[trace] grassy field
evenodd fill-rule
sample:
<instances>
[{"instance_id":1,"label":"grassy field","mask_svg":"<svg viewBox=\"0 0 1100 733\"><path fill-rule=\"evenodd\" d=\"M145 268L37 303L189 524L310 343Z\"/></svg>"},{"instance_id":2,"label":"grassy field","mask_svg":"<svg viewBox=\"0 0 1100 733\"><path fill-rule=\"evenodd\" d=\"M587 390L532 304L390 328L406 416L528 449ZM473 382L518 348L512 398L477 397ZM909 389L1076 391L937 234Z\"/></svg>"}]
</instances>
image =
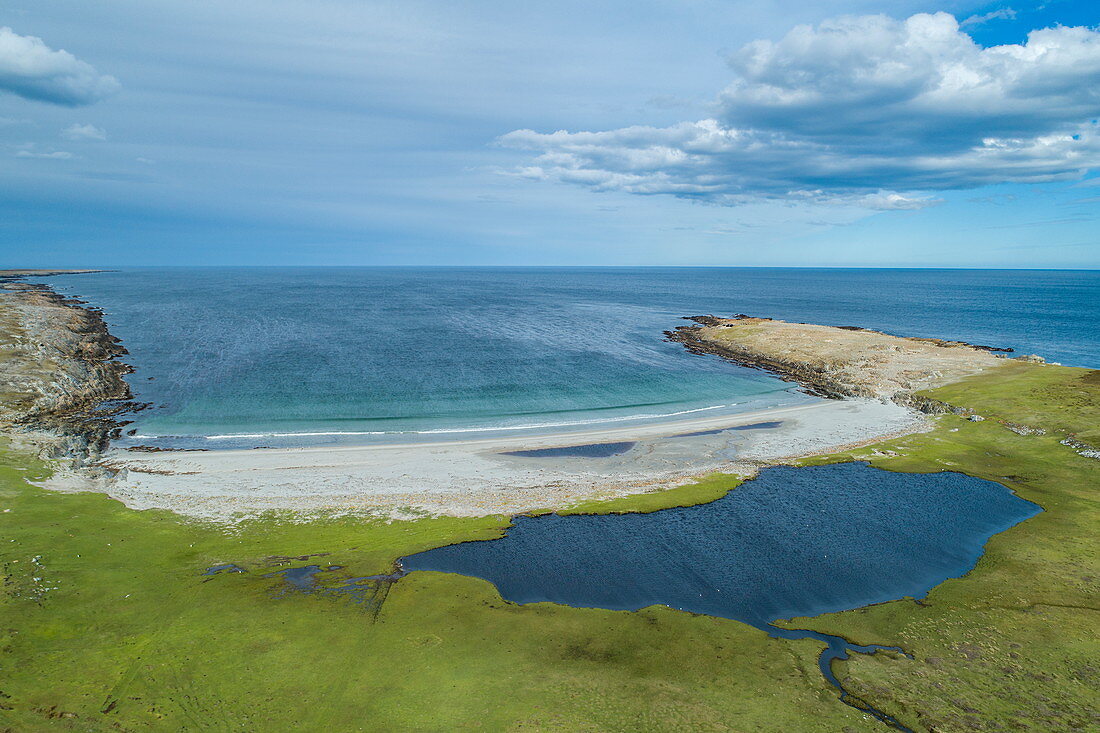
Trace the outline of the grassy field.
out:
<instances>
[{"instance_id":1,"label":"grassy field","mask_svg":"<svg viewBox=\"0 0 1100 733\"><path fill-rule=\"evenodd\" d=\"M283 730L841 731L882 730L884 725L839 702L816 668L818 642L776 640L740 623L657 608L634 613L507 603L485 581L437 573L413 573L395 584L371 586L357 598L339 591L346 579L390 571L397 557L455 541L498 537L508 524L507 517L389 522L337 517L300 523L272 515L230 529L188 521L164 512L135 512L100 494L53 494L25 483L48 469L23 454L4 447L0 451L0 728L14 731ZM793 622L860 641L900 645L913 655L857 656L836 668L847 687L916 730L1078 730L1096 726L1097 668L1097 462L1057 442L1070 431L1082 439L1094 435L1100 388L1095 372L1022 364L940 390L933 397L976 409L984 423L944 416L935 431L819 461L862 459L898 471L958 470L999 481L1046 511L992 540L977 569L934 590L923 606L910 600ZM574 508L586 512L647 511L714 500L739 484L736 477L716 476L685 488ZM337 569L319 572L313 592L302 592L273 572L313 564ZM998 420L1046 429L1045 435L1016 435ZM233 562L247 572L203 575L207 567Z\"/></svg>"},{"instance_id":2,"label":"grassy field","mask_svg":"<svg viewBox=\"0 0 1100 733\"><path fill-rule=\"evenodd\" d=\"M510 730L797 730L809 720L821 722L820 730L874 729L857 711L840 704L815 667L819 643L778 641L742 624L658 608L632 613L507 603L485 581L437 573L415 573L358 601L336 590L344 579L389 571L396 557L464 539L495 538L509 522L503 517L392 522L334 519L300 524L273 516L229 530L182 520L168 513L132 511L101 495L52 493L26 485L23 479L45 468L7 449L0 467L0 728L9 730L448 731L459 729ZM312 564L344 568L320 574L316 592L296 591L272 571ZM202 575L210 566L237 563L245 572ZM737 479L714 478L706 486L710 495L723 483L732 488Z\"/></svg>"},{"instance_id":3,"label":"grassy field","mask_svg":"<svg viewBox=\"0 0 1100 733\"><path fill-rule=\"evenodd\" d=\"M699 505L720 499L740 484L743 480L737 476L726 474L713 474L692 483L658 492L621 497L609 500L582 502L572 507L556 511L558 515L589 514L649 513L669 508Z\"/></svg>"},{"instance_id":4,"label":"grassy field","mask_svg":"<svg viewBox=\"0 0 1100 733\"><path fill-rule=\"evenodd\" d=\"M935 588L922 604L900 601L813 619L795 619L789 625L843 635L850 639L902 646L914 659L886 655L854 657L835 669L847 688L917 730L1099 730L1100 722L1100 461L1080 456L1059 441L1069 435L1095 442L1100 419L1100 371L1020 364L930 392L933 398L972 408L986 420L977 423L953 416L941 418L937 430L866 450L816 459L812 463L862 459L882 469L915 472L956 470L1005 484L1020 496L1041 505L1045 512L991 539L977 567L963 578L950 580ZM1046 430L1046 435L1017 435L1004 422Z\"/></svg>"}]
</instances>

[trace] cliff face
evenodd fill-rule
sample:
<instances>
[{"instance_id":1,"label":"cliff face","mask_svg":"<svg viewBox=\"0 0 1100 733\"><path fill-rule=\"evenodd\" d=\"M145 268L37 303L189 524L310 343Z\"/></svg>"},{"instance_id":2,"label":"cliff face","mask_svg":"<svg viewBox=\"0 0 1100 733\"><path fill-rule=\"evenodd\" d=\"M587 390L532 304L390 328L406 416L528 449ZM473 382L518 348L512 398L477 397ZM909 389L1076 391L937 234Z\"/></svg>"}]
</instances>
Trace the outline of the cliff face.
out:
<instances>
[{"instance_id":1,"label":"cliff face","mask_svg":"<svg viewBox=\"0 0 1100 733\"><path fill-rule=\"evenodd\" d=\"M82 464L96 457L118 433L122 425L117 416L136 407L123 376L133 370L119 359L128 352L109 332L100 312L74 300L62 297L44 285L15 282L0 283L0 429L11 434L33 434L44 457L69 457Z\"/></svg>"},{"instance_id":2,"label":"cliff face","mask_svg":"<svg viewBox=\"0 0 1100 733\"><path fill-rule=\"evenodd\" d=\"M894 336L861 328L820 326L739 315L732 318L700 316L688 318L700 325L682 326L665 334L671 340L681 343L693 353L718 355L740 365L765 370L799 384L809 393L828 398L861 397L888 400L927 412L943 412L948 408L940 403L914 394L918 391L938 387L1004 364L1006 360L993 355L992 351L1010 351L952 341Z\"/></svg>"}]
</instances>

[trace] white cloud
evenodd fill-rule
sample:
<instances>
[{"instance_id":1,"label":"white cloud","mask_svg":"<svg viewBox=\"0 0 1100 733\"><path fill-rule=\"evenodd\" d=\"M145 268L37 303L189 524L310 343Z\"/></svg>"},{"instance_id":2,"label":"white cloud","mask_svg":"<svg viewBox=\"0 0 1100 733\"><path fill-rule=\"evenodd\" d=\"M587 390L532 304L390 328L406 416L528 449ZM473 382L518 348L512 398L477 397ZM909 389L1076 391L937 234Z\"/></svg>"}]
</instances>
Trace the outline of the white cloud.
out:
<instances>
[{"instance_id":1,"label":"white cloud","mask_svg":"<svg viewBox=\"0 0 1100 733\"><path fill-rule=\"evenodd\" d=\"M76 141L83 140L97 140L101 141L106 140L106 134L104 130L91 124L81 124L75 123L61 131L61 136L67 139Z\"/></svg>"},{"instance_id":2,"label":"white cloud","mask_svg":"<svg viewBox=\"0 0 1100 733\"><path fill-rule=\"evenodd\" d=\"M33 100L74 107L93 103L117 91L119 84L114 77L100 74L92 66L63 50L52 50L38 37L17 35L10 27L0 27L0 90Z\"/></svg>"},{"instance_id":3,"label":"white cloud","mask_svg":"<svg viewBox=\"0 0 1100 733\"><path fill-rule=\"evenodd\" d=\"M861 196L855 203L861 207L876 210L916 210L938 205L944 201L928 196L912 196L886 191Z\"/></svg>"},{"instance_id":4,"label":"white cloud","mask_svg":"<svg viewBox=\"0 0 1100 733\"><path fill-rule=\"evenodd\" d=\"M981 25L992 20L1011 20L1016 18L1017 14L1016 10L1012 8L1003 8L980 15L973 15L960 22L960 27L964 28L972 26Z\"/></svg>"},{"instance_id":5,"label":"white cloud","mask_svg":"<svg viewBox=\"0 0 1100 733\"><path fill-rule=\"evenodd\" d=\"M20 150L15 153L16 157L25 158L50 159L70 159L74 157L72 153L64 151L42 152L35 152L31 150Z\"/></svg>"},{"instance_id":6,"label":"white cloud","mask_svg":"<svg viewBox=\"0 0 1100 733\"><path fill-rule=\"evenodd\" d=\"M514 172L527 177L573 183L595 189L701 198L723 204L758 198L861 201L868 208L915 208L936 202L924 193L1008 182L1039 182L1075 178L1100 165L1100 31L1062 27L1033 31L1025 44L983 48L962 32L953 16L918 14L902 22L883 16L844 17L815 26L797 26L778 42L752 41L729 59L736 79L719 94L715 117L661 128L638 126L602 132L554 132L515 131L499 138L502 145L536 152L534 161Z\"/></svg>"}]
</instances>

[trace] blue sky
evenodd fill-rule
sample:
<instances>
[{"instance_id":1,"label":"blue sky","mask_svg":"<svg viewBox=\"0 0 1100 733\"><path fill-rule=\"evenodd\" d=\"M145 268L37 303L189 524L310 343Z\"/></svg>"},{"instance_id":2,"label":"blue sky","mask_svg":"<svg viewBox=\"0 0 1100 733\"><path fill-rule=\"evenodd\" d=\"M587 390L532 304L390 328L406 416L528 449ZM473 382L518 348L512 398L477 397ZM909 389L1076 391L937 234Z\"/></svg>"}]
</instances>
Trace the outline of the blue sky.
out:
<instances>
[{"instance_id":1,"label":"blue sky","mask_svg":"<svg viewBox=\"0 0 1100 733\"><path fill-rule=\"evenodd\" d=\"M984 3L679 0L565 0L555 3L322 0L172 0L18 0L0 4L0 254L9 266L101 266L197 264L805 265L846 266L1100 267L1100 30L1100 10L1092 0Z\"/></svg>"}]
</instances>

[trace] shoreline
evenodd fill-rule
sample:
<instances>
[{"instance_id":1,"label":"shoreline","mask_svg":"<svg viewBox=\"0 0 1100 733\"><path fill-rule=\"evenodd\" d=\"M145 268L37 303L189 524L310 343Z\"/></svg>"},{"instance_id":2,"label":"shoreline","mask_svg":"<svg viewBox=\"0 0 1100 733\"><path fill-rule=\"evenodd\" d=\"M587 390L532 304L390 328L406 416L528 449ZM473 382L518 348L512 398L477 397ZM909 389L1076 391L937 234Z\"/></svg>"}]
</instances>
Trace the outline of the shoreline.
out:
<instances>
[{"instance_id":1,"label":"shoreline","mask_svg":"<svg viewBox=\"0 0 1100 733\"><path fill-rule=\"evenodd\" d=\"M675 487L716 471L749 477L759 466L803 455L827 452L925 429L923 417L887 400L836 400L627 425L427 441L285 448L231 448L212 450L134 450L109 443L120 436L125 411L138 409L122 376L132 370L118 359L127 351L108 331L100 311L74 299L66 299L45 285L10 282L0 286L14 296L2 313L15 322L11 330L37 349L19 351L15 372L33 373L35 382L8 379L34 394L32 407L8 422L11 435L54 463L54 473L40 485L54 490L102 492L135 509L165 509L194 518L230 523L269 511L291 511L304 518L321 513L380 514L396 518L427 514L472 517L563 509L592 500L610 499ZM609 455L590 456L592 445L620 443Z\"/></svg>"},{"instance_id":2,"label":"shoreline","mask_svg":"<svg viewBox=\"0 0 1100 733\"><path fill-rule=\"evenodd\" d=\"M741 412L727 412L719 416L671 419L614 427L580 425L574 430L543 430L543 426L525 426L516 429L502 428L439 430L434 435L445 436L478 433L486 437L452 438L448 437L432 440L408 440L400 442L368 442L337 445L265 446L250 448L237 447L204 449L186 448L148 451L167 454L206 452L222 455L244 455L284 453L347 452L394 449L413 449L458 446L487 446L523 448L546 448L586 443L591 444L662 437L674 437L680 432L714 429L728 429L749 426L757 422L766 422L787 412L827 406L829 402L823 401L757 409ZM111 450L144 452L140 446L117 446ZM287 433L291 437L298 435L342 435L342 433ZM245 437L279 437L273 435L255 433ZM187 436L215 440L219 436ZM402 435L395 432L386 435ZM168 436L149 436L159 438Z\"/></svg>"},{"instance_id":3,"label":"shoreline","mask_svg":"<svg viewBox=\"0 0 1100 733\"><path fill-rule=\"evenodd\" d=\"M0 281L18 281L24 278L31 277L47 277L60 275L89 274L105 272L109 272L109 270L97 269L51 269L45 268L41 269L29 268L12 268L10 269L0 269Z\"/></svg>"},{"instance_id":4,"label":"shoreline","mask_svg":"<svg viewBox=\"0 0 1100 733\"><path fill-rule=\"evenodd\" d=\"M459 424L453 427L440 427L422 430L357 430L246 431L219 433L137 433L124 435L114 444L121 449L155 452L285 450L320 448L324 449L427 445L475 440L502 441L511 438L518 440L570 439L587 434L644 432L653 427L658 435L665 425L687 424L689 428L699 421L708 421L718 425L728 421L739 421L742 416L813 404L813 400L802 398L790 399L795 390L786 389L752 396L736 402L695 407L690 403L667 405L671 408L682 406L686 408L663 414L644 413L556 422L485 426ZM578 415L594 415L596 411L577 410ZM241 445L252 441L264 441L263 445Z\"/></svg>"},{"instance_id":5,"label":"shoreline","mask_svg":"<svg viewBox=\"0 0 1100 733\"><path fill-rule=\"evenodd\" d=\"M806 455L840 450L926 429L923 417L901 406L870 400L834 400L730 416L566 434L356 446L146 452L114 448L105 453L100 463L112 477L91 482L77 472L57 472L42 485L59 491L100 490L136 509L159 508L206 520L233 522L267 511L291 511L306 516L323 512L377 514L395 517L425 514L470 517L564 509L579 503L668 489L718 471L748 478L761 466ZM609 455L586 455L586 448L611 445L617 450ZM555 456L522 455L547 450Z\"/></svg>"},{"instance_id":6,"label":"shoreline","mask_svg":"<svg viewBox=\"0 0 1100 733\"><path fill-rule=\"evenodd\" d=\"M77 385L79 411L51 402L36 411L36 431L26 434L27 420L15 421L45 458L67 458L41 486L59 491L101 491L135 509L165 509L195 518L231 523L269 511L291 511L305 518L320 513L380 514L394 518L427 514L469 517L565 509L578 504L674 488L716 471L748 478L761 466L851 448L927 429L927 420L899 395L851 391L846 398L739 412L628 425L411 442L269 448L230 448L211 450L163 450L142 446L109 446L124 424L113 415L140 406L123 402L131 394L121 376L131 369L117 360L126 350L110 335L98 310L58 295L46 286L6 283L4 289L33 297L40 313L15 312L36 329L36 340L67 345L75 338L81 349L56 349L67 376L44 372L40 379L65 379ZM83 350L89 340L99 348L95 370ZM614 450L600 456L600 446L613 443ZM790 370L787 379L807 385ZM104 411L104 399L116 405Z\"/></svg>"}]
</instances>

